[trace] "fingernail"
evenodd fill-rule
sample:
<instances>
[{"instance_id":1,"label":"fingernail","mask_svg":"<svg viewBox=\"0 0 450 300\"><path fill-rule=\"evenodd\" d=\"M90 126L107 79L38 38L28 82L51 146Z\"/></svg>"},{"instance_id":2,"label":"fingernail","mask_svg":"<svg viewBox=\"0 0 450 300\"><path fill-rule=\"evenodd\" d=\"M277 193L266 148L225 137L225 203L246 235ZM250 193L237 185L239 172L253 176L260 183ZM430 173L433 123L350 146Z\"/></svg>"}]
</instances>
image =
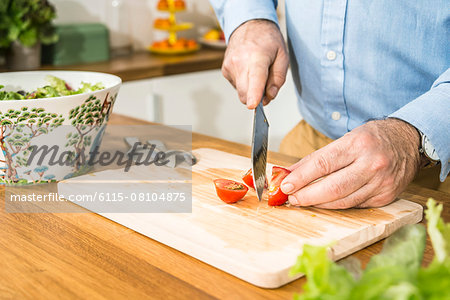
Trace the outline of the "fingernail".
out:
<instances>
[{"instance_id":1,"label":"fingernail","mask_svg":"<svg viewBox=\"0 0 450 300\"><path fill-rule=\"evenodd\" d=\"M278 88L276 86L272 86L271 88L270 86L268 93L269 91L269 95L273 98L275 97L278 91Z\"/></svg>"},{"instance_id":2,"label":"fingernail","mask_svg":"<svg viewBox=\"0 0 450 300\"><path fill-rule=\"evenodd\" d=\"M253 106L254 102L252 98L247 98L247 102L245 103L247 103L247 107L250 109L252 109L254 105Z\"/></svg>"},{"instance_id":3,"label":"fingernail","mask_svg":"<svg viewBox=\"0 0 450 300\"><path fill-rule=\"evenodd\" d=\"M295 186L291 183L285 183L281 185L281 189L283 193L287 194L293 191L294 187Z\"/></svg>"}]
</instances>

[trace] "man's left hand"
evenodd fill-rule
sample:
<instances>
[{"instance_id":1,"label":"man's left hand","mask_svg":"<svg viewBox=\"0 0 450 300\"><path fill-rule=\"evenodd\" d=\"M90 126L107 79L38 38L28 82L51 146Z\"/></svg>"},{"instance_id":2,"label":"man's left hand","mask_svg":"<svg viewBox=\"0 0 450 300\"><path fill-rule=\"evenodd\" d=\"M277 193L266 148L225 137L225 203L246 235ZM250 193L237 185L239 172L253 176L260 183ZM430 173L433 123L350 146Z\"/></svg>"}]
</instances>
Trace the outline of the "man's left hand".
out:
<instances>
[{"instance_id":1,"label":"man's left hand","mask_svg":"<svg viewBox=\"0 0 450 300\"><path fill-rule=\"evenodd\" d=\"M307 156L289 168L293 172L283 180L281 188L283 192L289 195L289 201L292 205L305 206L313 206L331 209L343 209L353 207L379 207L390 203L399 195L414 178L420 168L421 160L419 153L420 137L416 129L407 123L396 119L387 119L385 120L371 121L353 130L330 144Z\"/></svg>"}]
</instances>

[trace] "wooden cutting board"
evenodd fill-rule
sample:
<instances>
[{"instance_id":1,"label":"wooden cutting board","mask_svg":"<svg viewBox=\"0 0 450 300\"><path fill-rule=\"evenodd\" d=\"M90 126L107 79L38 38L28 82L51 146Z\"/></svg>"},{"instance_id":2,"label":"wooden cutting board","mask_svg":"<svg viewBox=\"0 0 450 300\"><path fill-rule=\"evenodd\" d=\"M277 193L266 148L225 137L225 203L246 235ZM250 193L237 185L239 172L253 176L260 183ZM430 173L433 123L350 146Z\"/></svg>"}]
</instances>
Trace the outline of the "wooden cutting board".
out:
<instances>
[{"instance_id":1,"label":"wooden cutting board","mask_svg":"<svg viewBox=\"0 0 450 300\"><path fill-rule=\"evenodd\" d=\"M174 248L255 285L266 288L276 288L299 277L289 277L288 272L299 254L304 244L323 245L334 243L331 250L331 255L334 260L340 259L389 235L401 226L419 222L422 218L422 205L401 199L383 208L369 209L327 210L286 206L280 207L269 207L266 201L258 202L254 191L250 190L244 199L233 205L224 204L216 195L212 179L221 178L240 180L242 173L251 167L250 159L216 150L205 148L192 151L199 161L193 168L192 187L193 196L192 213L100 213L104 216L155 240ZM58 188L61 194L73 190L74 182L79 193L88 192L92 185L80 186L80 177L59 182ZM111 177L111 172L124 172L117 170L88 175L90 181L98 179L101 183ZM128 180L122 188L132 191L137 189Z\"/></svg>"}]
</instances>

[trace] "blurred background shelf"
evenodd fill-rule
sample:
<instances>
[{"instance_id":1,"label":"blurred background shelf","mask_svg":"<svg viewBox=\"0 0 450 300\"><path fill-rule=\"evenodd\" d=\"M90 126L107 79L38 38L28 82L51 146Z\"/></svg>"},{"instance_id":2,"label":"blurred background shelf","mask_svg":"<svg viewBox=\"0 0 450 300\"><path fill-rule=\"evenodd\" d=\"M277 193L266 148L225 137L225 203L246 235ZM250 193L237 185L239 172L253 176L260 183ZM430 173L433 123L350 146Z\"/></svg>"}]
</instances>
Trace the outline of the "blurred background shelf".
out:
<instances>
[{"instance_id":1,"label":"blurred background shelf","mask_svg":"<svg viewBox=\"0 0 450 300\"><path fill-rule=\"evenodd\" d=\"M147 47L155 41L167 38L167 33L153 28L155 20L159 18L167 18L167 13L155 9L159 0L76 0L52 0L58 12L57 25L102 23L107 26L110 34L116 42L110 44L111 48L125 46L131 42L132 55L118 56L103 62L76 64L65 66L55 66L45 65L40 69L49 70L65 69L103 72L117 75L124 81L114 108L115 113L147 121L168 125L191 125L193 131L239 143L251 145L251 130L253 122L253 112L242 105L234 88L223 76L220 70L224 55L224 49L213 49L210 42L196 53L173 56L156 55L148 52ZM286 82L276 99L269 105L265 111L270 123L269 149L277 151L282 138L302 118L297 108L297 99L292 78L289 72ZM181 32L185 39L199 39L212 29L217 28L217 21L208 0L187 0L186 11L180 13L179 20L180 24L191 23L196 27ZM284 13L280 13L280 24L284 24ZM279 5L282 9L285 1L281 0Z\"/></svg>"},{"instance_id":2,"label":"blurred background shelf","mask_svg":"<svg viewBox=\"0 0 450 300\"><path fill-rule=\"evenodd\" d=\"M110 73L121 77L124 82L114 107L114 112L123 115L147 121L170 125L191 125L193 131L207 135L250 145L253 111L249 110L239 101L236 91L223 76L220 70L225 50L212 49L205 47L192 54L176 56L165 56L155 55L148 52L137 52L130 56L114 58L106 62L94 63L66 66L42 66L42 70L55 70L59 69L93 71ZM292 77L288 74L287 80L276 99L267 108L265 112L270 122L270 132L269 149L277 151L283 136L302 118L297 109L297 103Z\"/></svg>"},{"instance_id":3,"label":"blurred background shelf","mask_svg":"<svg viewBox=\"0 0 450 300\"><path fill-rule=\"evenodd\" d=\"M129 56L113 58L111 60L104 62L64 66L51 66L45 65L41 67L41 70L77 70L101 72L110 73L121 77L124 82L128 81L152 78L157 77L209 70L220 69L223 60L224 50L209 49L205 48L200 50L196 53L179 56L163 56L153 55L147 52L137 52Z\"/></svg>"}]
</instances>

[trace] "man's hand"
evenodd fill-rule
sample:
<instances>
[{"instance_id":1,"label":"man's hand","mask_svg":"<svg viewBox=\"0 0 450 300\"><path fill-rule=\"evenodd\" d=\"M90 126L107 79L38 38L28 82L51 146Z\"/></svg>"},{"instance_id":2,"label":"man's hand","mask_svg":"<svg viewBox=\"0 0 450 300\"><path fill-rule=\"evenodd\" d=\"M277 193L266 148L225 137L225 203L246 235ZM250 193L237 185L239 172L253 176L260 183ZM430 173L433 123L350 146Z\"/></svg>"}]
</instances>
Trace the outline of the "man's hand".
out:
<instances>
[{"instance_id":1,"label":"man's hand","mask_svg":"<svg viewBox=\"0 0 450 300\"><path fill-rule=\"evenodd\" d=\"M281 33L277 25L270 21L264 20L252 20L243 24L236 29L231 36L228 44L222 68L222 72L224 76L237 90L240 101L250 109L254 109L259 103L265 90L265 98L263 104L266 105L274 98L285 81L289 61L284 41Z\"/></svg>"},{"instance_id":2,"label":"man's hand","mask_svg":"<svg viewBox=\"0 0 450 300\"><path fill-rule=\"evenodd\" d=\"M383 206L393 201L413 179L420 167L421 161L419 153L420 137L416 129L403 121L395 119L372 121L357 128L325 147L309 155L289 168L293 172L283 180L281 188L284 193L289 194L289 202L294 205L303 206L313 206L331 209L341 209L353 207L376 207Z\"/></svg>"}]
</instances>

